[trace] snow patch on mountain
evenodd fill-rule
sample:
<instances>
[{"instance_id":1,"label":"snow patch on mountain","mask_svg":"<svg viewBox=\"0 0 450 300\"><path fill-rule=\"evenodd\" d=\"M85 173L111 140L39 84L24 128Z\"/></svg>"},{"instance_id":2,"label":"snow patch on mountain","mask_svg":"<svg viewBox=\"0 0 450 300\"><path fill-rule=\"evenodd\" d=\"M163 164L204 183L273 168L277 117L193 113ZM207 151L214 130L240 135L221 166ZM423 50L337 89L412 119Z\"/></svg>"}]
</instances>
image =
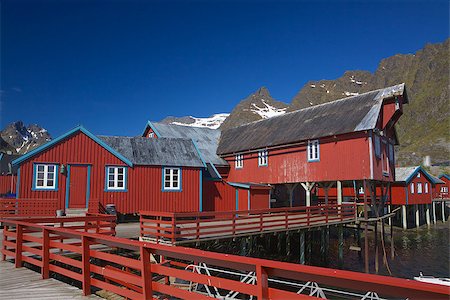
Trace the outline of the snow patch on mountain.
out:
<instances>
[{"instance_id":1,"label":"snow patch on mountain","mask_svg":"<svg viewBox=\"0 0 450 300\"><path fill-rule=\"evenodd\" d=\"M220 127L220 126L229 115L229 113L218 113L220 114L215 114L210 117L206 118L199 118L191 116L188 117L194 122L190 123L178 122L177 121L173 122L171 122L171 124L184 126L199 127L203 127L212 129L216 129Z\"/></svg>"},{"instance_id":2,"label":"snow patch on mountain","mask_svg":"<svg viewBox=\"0 0 450 300\"><path fill-rule=\"evenodd\" d=\"M262 119L266 119L286 113L287 108L277 108L268 104L264 99L261 99L262 103L265 107L259 107L257 104L253 103L251 104L252 108L249 110L255 114L259 115Z\"/></svg>"}]
</instances>

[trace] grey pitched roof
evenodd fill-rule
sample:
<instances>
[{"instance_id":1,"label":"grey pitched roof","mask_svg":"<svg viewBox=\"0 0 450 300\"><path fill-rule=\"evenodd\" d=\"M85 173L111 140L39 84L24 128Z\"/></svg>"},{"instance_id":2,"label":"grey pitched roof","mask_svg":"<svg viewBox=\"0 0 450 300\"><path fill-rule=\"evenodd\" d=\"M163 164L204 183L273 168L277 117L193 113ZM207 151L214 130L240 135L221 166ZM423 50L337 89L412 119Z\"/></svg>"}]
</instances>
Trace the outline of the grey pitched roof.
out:
<instances>
[{"instance_id":1,"label":"grey pitched roof","mask_svg":"<svg viewBox=\"0 0 450 300\"><path fill-rule=\"evenodd\" d=\"M363 131L375 128L380 111L383 99L398 95L403 95L405 104L408 102L404 84L399 84L388 88L372 91L359 95L338 100L310 107L267 119L251 123L223 131L221 137L217 151L218 154L226 154L292 143L317 138L358 131Z\"/></svg>"},{"instance_id":2,"label":"grey pitched roof","mask_svg":"<svg viewBox=\"0 0 450 300\"><path fill-rule=\"evenodd\" d=\"M20 157L22 155L0 153L0 174L9 174L12 172L13 175L17 174L17 172L18 166L12 166L12 161ZM11 167L10 165L11 163Z\"/></svg>"},{"instance_id":3,"label":"grey pitched roof","mask_svg":"<svg viewBox=\"0 0 450 300\"><path fill-rule=\"evenodd\" d=\"M205 167L197 150L191 140L187 139L178 139L180 138L168 139L164 138L154 139L142 137L101 136L97 136L116 151L128 159L134 164L139 165L177 166L178 167Z\"/></svg>"},{"instance_id":4,"label":"grey pitched roof","mask_svg":"<svg viewBox=\"0 0 450 300\"><path fill-rule=\"evenodd\" d=\"M156 130L159 137L168 138L177 138L192 139L197 146L204 160L207 162L213 163L215 165L228 165L228 163L216 154L217 149L221 132L220 130L207 128L185 126L179 125L167 124L152 122L151 124Z\"/></svg>"},{"instance_id":5,"label":"grey pitched roof","mask_svg":"<svg viewBox=\"0 0 450 300\"><path fill-rule=\"evenodd\" d=\"M444 183L443 181L432 175L420 166L411 166L409 167L396 167L395 170L395 181L398 182L408 182L420 171L434 184L440 183Z\"/></svg>"},{"instance_id":6,"label":"grey pitched roof","mask_svg":"<svg viewBox=\"0 0 450 300\"><path fill-rule=\"evenodd\" d=\"M419 166L412 166L410 167L396 167L395 170L395 181L400 182L406 182L409 178L416 170L417 169L421 167Z\"/></svg>"}]
</instances>

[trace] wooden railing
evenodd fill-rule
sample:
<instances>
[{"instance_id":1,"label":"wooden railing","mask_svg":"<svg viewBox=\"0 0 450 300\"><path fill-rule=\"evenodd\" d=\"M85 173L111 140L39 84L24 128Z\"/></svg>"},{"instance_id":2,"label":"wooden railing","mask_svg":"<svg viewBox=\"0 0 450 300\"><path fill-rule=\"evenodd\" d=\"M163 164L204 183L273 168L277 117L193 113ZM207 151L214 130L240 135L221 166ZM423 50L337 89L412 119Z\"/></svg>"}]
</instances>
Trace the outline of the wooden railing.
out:
<instances>
[{"instance_id":1,"label":"wooden railing","mask_svg":"<svg viewBox=\"0 0 450 300\"><path fill-rule=\"evenodd\" d=\"M55 216L58 208L58 199L20 199L0 198L0 218L11 217L22 217L45 216Z\"/></svg>"},{"instance_id":2,"label":"wooden railing","mask_svg":"<svg viewBox=\"0 0 450 300\"><path fill-rule=\"evenodd\" d=\"M131 240L100 234L85 232L62 227L56 227L23 221L7 219L2 221L5 225L3 235L2 258L14 262L16 267L22 267L25 263L37 267L44 279L54 275L67 278L76 285L81 287L85 296L91 294L94 288L102 289L130 299L178 298L185 299L210 299L215 297L206 294L200 290L186 289L177 284L181 279L189 283L207 286L222 295L234 293L242 298L255 297L259 299L318 299L304 294L297 288L273 282L274 280L304 284L312 281L320 286L354 292L364 295L371 291L381 297L392 298L427 299L448 299L450 294L448 287L403 279L309 266L203 251L189 248L168 246ZM221 276L217 271L206 274L195 273L183 266L204 264L216 268L225 269L230 272L251 274L255 280L251 282L243 282L239 276ZM159 264L152 258L160 258ZM310 291L303 289L303 293Z\"/></svg>"},{"instance_id":3,"label":"wooden railing","mask_svg":"<svg viewBox=\"0 0 450 300\"><path fill-rule=\"evenodd\" d=\"M205 239L234 236L256 234L264 232L272 232L314 227L323 225L346 222L356 220L356 203L351 204L310 206L310 207L279 208L259 210L254 210L219 212L172 213L160 212L140 211L140 229L141 237L149 239L156 242L172 243L173 244Z\"/></svg>"},{"instance_id":4,"label":"wooden railing","mask_svg":"<svg viewBox=\"0 0 450 300\"><path fill-rule=\"evenodd\" d=\"M105 214L107 213L105 208L101 202L99 201L101 200L94 199L90 199L89 202L88 209L88 213L93 214Z\"/></svg>"},{"instance_id":5,"label":"wooden railing","mask_svg":"<svg viewBox=\"0 0 450 300\"><path fill-rule=\"evenodd\" d=\"M449 193L447 192L433 192L432 197L434 201L445 200L446 200L450 199Z\"/></svg>"}]
</instances>

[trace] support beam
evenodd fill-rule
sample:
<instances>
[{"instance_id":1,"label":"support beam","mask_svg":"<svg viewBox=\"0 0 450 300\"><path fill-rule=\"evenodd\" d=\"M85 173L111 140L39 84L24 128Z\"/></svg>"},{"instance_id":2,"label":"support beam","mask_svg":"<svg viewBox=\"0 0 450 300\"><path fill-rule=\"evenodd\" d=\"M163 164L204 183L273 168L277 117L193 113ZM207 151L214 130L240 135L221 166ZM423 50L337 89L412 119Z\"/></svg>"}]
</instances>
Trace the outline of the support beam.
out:
<instances>
[{"instance_id":1,"label":"support beam","mask_svg":"<svg viewBox=\"0 0 450 300\"><path fill-rule=\"evenodd\" d=\"M403 229L406 230L407 228L407 210L406 205L402 205L402 221Z\"/></svg>"},{"instance_id":2,"label":"support beam","mask_svg":"<svg viewBox=\"0 0 450 300\"><path fill-rule=\"evenodd\" d=\"M394 240L394 233L393 226L390 227L391 243L391 259L394 259L395 255Z\"/></svg>"},{"instance_id":3,"label":"support beam","mask_svg":"<svg viewBox=\"0 0 450 300\"><path fill-rule=\"evenodd\" d=\"M368 237L368 222L363 222L365 223L364 234L365 245L364 247L365 255L364 253L365 265L365 272L369 274L369 251L368 246L369 248ZM367 189L367 185L368 187L366 180L363 181L364 187L364 192L365 190L364 197L364 219L368 221L368 210L367 195L366 193Z\"/></svg>"},{"instance_id":4,"label":"support beam","mask_svg":"<svg viewBox=\"0 0 450 300\"><path fill-rule=\"evenodd\" d=\"M315 182L304 182L306 183L301 183L302 187L305 189L306 193L306 206L311 206L311 191L315 184Z\"/></svg>"},{"instance_id":5,"label":"support beam","mask_svg":"<svg viewBox=\"0 0 450 300\"><path fill-rule=\"evenodd\" d=\"M329 203L329 190L334 184L334 182L331 182L327 183L318 183L319 187L323 188L324 189L325 201L325 205L328 205Z\"/></svg>"},{"instance_id":6,"label":"support beam","mask_svg":"<svg viewBox=\"0 0 450 300\"><path fill-rule=\"evenodd\" d=\"M339 265L342 266L344 257L343 256L344 241L343 232L343 225L338 225L338 257Z\"/></svg>"},{"instance_id":7,"label":"support beam","mask_svg":"<svg viewBox=\"0 0 450 300\"><path fill-rule=\"evenodd\" d=\"M426 220L427 226L430 226L431 223L430 218L430 209L428 204L425 204L426 212L425 211L426 216Z\"/></svg>"},{"instance_id":8,"label":"support beam","mask_svg":"<svg viewBox=\"0 0 450 300\"><path fill-rule=\"evenodd\" d=\"M442 205L441 203L442 207L442 221L445 222L445 201L442 201Z\"/></svg>"},{"instance_id":9,"label":"support beam","mask_svg":"<svg viewBox=\"0 0 450 300\"><path fill-rule=\"evenodd\" d=\"M388 220L388 225L391 226L392 226L392 217L389 217ZM391 205L388 205L388 214L392 213L391 212Z\"/></svg>"},{"instance_id":10,"label":"support beam","mask_svg":"<svg viewBox=\"0 0 450 300\"><path fill-rule=\"evenodd\" d=\"M379 254L378 235L378 222L375 222L374 233L375 252L375 271L377 275L379 271L379 262L378 258Z\"/></svg>"},{"instance_id":11,"label":"support beam","mask_svg":"<svg viewBox=\"0 0 450 300\"><path fill-rule=\"evenodd\" d=\"M438 223L437 222L436 215L436 204L433 200L432 205L433 221L434 224Z\"/></svg>"},{"instance_id":12,"label":"support beam","mask_svg":"<svg viewBox=\"0 0 450 300\"><path fill-rule=\"evenodd\" d=\"M305 264L305 232L302 230L299 235L300 245L300 256L299 263L301 264Z\"/></svg>"},{"instance_id":13,"label":"support beam","mask_svg":"<svg viewBox=\"0 0 450 300\"><path fill-rule=\"evenodd\" d=\"M417 204L414 205L415 215L415 223L417 228L421 227L420 226L420 221L419 208Z\"/></svg>"},{"instance_id":14,"label":"support beam","mask_svg":"<svg viewBox=\"0 0 450 300\"><path fill-rule=\"evenodd\" d=\"M342 204L342 183L341 181L337 181L337 204L340 205Z\"/></svg>"},{"instance_id":15,"label":"support beam","mask_svg":"<svg viewBox=\"0 0 450 300\"><path fill-rule=\"evenodd\" d=\"M286 184L287 190L288 188L289 197L290 207L293 207L293 197L294 191L298 184L299 183L289 183L291 184Z\"/></svg>"}]
</instances>

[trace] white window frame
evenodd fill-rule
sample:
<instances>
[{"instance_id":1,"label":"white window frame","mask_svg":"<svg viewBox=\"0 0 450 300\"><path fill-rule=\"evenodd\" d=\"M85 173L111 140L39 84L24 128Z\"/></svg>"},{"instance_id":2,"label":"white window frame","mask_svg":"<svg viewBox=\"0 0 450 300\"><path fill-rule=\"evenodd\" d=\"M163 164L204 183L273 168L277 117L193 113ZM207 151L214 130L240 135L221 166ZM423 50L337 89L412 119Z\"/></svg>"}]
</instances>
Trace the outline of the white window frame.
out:
<instances>
[{"instance_id":1,"label":"white window frame","mask_svg":"<svg viewBox=\"0 0 450 300\"><path fill-rule=\"evenodd\" d=\"M448 193L448 187L444 186L442 187L441 188L441 193Z\"/></svg>"},{"instance_id":2,"label":"white window frame","mask_svg":"<svg viewBox=\"0 0 450 300\"><path fill-rule=\"evenodd\" d=\"M414 183L413 181L410 185L410 190L411 194L414 194Z\"/></svg>"},{"instance_id":3,"label":"white window frame","mask_svg":"<svg viewBox=\"0 0 450 300\"><path fill-rule=\"evenodd\" d=\"M150 138L154 138L155 134L154 132L150 132L148 136Z\"/></svg>"},{"instance_id":4,"label":"white window frame","mask_svg":"<svg viewBox=\"0 0 450 300\"><path fill-rule=\"evenodd\" d=\"M244 159L243 154L237 154L235 157L235 168L238 169L242 169L244 164L243 163Z\"/></svg>"},{"instance_id":5,"label":"white window frame","mask_svg":"<svg viewBox=\"0 0 450 300\"><path fill-rule=\"evenodd\" d=\"M105 171L106 179L106 191L124 191L126 190L127 178L127 167L119 166L106 166L106 173ZM122 184L122 186L119 186L120 181ZM122 170L122 173L120 174L119 170ZM112 178L109 177L112 176ZM112 185L109 184L112 183Z\"/></svg>"},{"instance_id":6,"label":"white window frame","mask_svg":"<svg viewBox=\"0 0 450 300\"><path fill-rule=\"evenodd\" d=\"M34 185L34 190L56 190L57 188L58 174L58 165L56 164L46 164L38 163L40 164L35 164ZM53 167L53 171L51 172L49 171L49 167ZM42 178L39 178L39 174L43 174ZM48 178L51 173L53 178ZM49 181L50 181L54 182L50 185L49 186ZM42 181L42 185L39 185L39 181Z\"/></svg>"},{"instance_id":7,"label":"white window frame","mask_svg":"<svg viewBox=\"0 0 450 300\"><path fill-rule=\"evenodd\" d=\"M268 150L266 149L262 149L264 150L259 150L258 155L258 166L267 166L268 164Z\"/></svg>"},{"instance_id":8,"label":"white window frame","mask_svg":"<svg viewBox=\"0 0 450 300\"><path fill-rule=\"evenodd\" d=\"M417 175L417 178L420 178L421 176L420 171Z\"/></svg>"},{"instance_id":9,"label":"white window frame","mask_svg":"<svg viewBox=\"0 0 450 300\"><path fill-rule=\"evenodd\" d=\"M319 140L317 139L315 140L310 140L308 141L307 152L307 161L310 162L320 161L320 151Z\"/></svg>"},{"instance_id":10,"label":"white window frame","mask_svg":"<svg viewBox=\"0 0 450 300\"><path fill-rule=\"evenodd\" d=\"M162 190L165 191L181 191L181 189L182 179L181 181L182 172L181 168L173 167L164 167L163 170Z\"/></svg>"},{"instance_id":11,"label":"white window frame","mask_svg":"<svg viewBox=\"0 0 450 300\"><path fill-rule=\"evenodd\" d=\"M429 193L429 189L428 182L426 182L425 185L425 193L428 194Z\"/></svg>"},{"instance_id":12,"label":"white window frame","mask_svg":"<svg viewBox=\"0 0 450 300\"><path fill-rule=\"evenodd\" d=\"M418 182L417 185L417 192L418 194L422 194L423 190L423 184L420 182Z\"/></svg>"}]
</instances>

